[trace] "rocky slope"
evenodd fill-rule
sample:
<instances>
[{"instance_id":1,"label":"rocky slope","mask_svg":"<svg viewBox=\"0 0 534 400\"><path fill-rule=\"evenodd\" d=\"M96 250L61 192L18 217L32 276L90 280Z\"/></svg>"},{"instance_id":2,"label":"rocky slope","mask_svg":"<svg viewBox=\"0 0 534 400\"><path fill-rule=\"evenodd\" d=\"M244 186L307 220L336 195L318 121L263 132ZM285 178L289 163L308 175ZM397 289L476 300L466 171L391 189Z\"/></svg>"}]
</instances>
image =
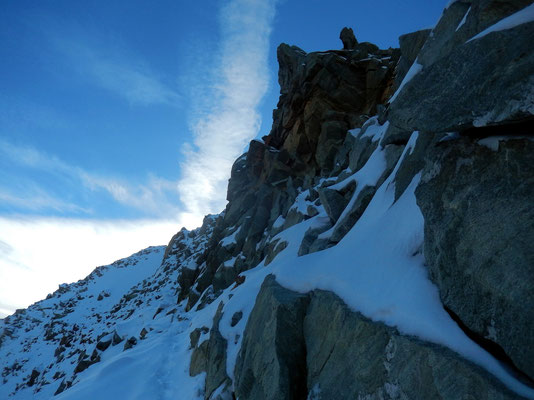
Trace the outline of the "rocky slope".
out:
<instances>
[{"instance_id":1,"label":"rocky slope","mask_svg":"<svg viewBox=\"0 0 534 400\"><path fill-rule=\"evenodd\" d=\"M348 28L342 31L343 50L307 53L295 46L278 46L280 96L271 133L253 142L232 168L225 211L205 218L203 226L193 231L181 230L165 248L150 248L108 267L101 267L83 281L64 286L46 299L1 321L2 398L55 398L312 399L470 399L534 398L534 212L534 140L534 7L529 1L461 0L449 4L435 28L401 36L401 48L382 50L370 43L359 43Z\"/></svg>"}]
</instances>

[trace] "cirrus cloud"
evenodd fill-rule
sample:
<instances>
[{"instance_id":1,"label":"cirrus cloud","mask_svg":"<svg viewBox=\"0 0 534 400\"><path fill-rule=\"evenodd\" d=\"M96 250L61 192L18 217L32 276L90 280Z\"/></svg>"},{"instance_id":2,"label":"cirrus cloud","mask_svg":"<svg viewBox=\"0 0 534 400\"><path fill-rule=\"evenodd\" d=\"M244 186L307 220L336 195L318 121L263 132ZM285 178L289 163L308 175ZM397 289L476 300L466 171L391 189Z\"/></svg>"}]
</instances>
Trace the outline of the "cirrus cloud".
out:
<instances>
[{"instance_id":1,"label":"cirrus cloud","mask_svg":"<svg viewBox=\"0 0 534 400\"><path fill-rule=\"evenodd\" d=\"M269 41L275 10L276 1L250 0L232 0L225 4L221 12L222 43L214 85L198 94L207 100L201 101L205 110L193 118L192 129L194 136L194 142L183 147L185 161L181 164L182 177L179 183L180 198L190 215L201 215L218 212L225 206L226 187L232 164L243 151L250 140L257 136L261 123L258 107L268 88L269 83L268 56Z\"/></svg>"}]
</instances>

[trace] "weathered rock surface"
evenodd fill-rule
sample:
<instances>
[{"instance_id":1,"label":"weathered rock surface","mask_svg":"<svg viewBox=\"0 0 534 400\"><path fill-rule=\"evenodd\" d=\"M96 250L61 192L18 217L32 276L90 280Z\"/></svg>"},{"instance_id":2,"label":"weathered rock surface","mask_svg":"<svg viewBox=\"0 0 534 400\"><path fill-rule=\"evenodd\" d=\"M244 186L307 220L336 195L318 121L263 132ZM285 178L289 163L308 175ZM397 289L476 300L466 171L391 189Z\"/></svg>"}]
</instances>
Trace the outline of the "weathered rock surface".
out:
<instances>
[{"instance_id":1,"label":"weathered rock surface","mask_svg":"<svg viewBox=\"0 0 534 400\"><path fill-rule=\"evenodd\" d=\"M226 372L226 339L223 338L219 330L219 325L222 314L222 304L221 302L214 317L212 329L210 331L209 339L205 340L197 347L195 347L191 357L190 370L190 375L195 376L202 372L206 372L206 376L204 398L209 399L213 392L222 385L229 386L230 380ZM193 338L191 338L192 345L195 344Z\"/></svg>"},{"instance_id":2,"label":"weathered rock surface","mask_svg":"<svg viewBox=\"0 0 534 400\"><path fill-rule=\"evenodd\" d=\"M532 23L527 23L471 40L476 34L530 3L524 0L461 0L451 3L432 32L420 31L400 37L401 49L382 50L370 43L358 43L349 29L341 33L344 49L307 53L297 47L283 44L278 48L280 95L271 132L261 140L253 140L245 153L233 165L227 193L228 205L220 215L206 217L201 227L193 231L181 230L171 239L159 267L152 276L122 290L118 301L108 304L116 293L99 290L87 296L88 282L103 275L107 267L100 267L83 282L62 286L49 299L0 321L0 348L2 355L19 353L2 370L2 382L9 382L9 390L0 387L0 396L23 390L36 394L41 390L59 394L89 376L98 376L100 354L111 351L126 359L156 344L169 326L179 338L180 349L191 354L189 369L196 397L214 400L245 399L517 399L491 375L447 349L407 336L348 309L335 294L317 290L304 294L287 291L270 276L264 282L251 310L241 303L243 294L257 291L252 268L277 262L283 250L305 255L337 245L358 222L381 185L388 179L388 190L397 200L419 173L423 177L415 195L425 219L424 252L430 275L446 308L467 335L490 350L527 384L533 375L534 270L533 239L534 142L519 135L532 137ZM414 61L422 67L391 102L390 97ZM86 323L79 326L68 317L82 303ZM302 243L289 243L291 227L301 223ZM43 348L34 364L24 356L36 343ZM232 382L227 370L242 340ZM42 354L54 354L55 363L49 363ZM215 316L209 303L220 302ZM274 265L274 269L292 267L289 263ZM203 324L213 318L211 330ZM419 255L423 248L409 249ZM142 254L131 259L134 265Z\"/></svg>"},{"instance_id":3,"label":"weathered rock surface","mask_svg":"<svg viewBox=\"0 0 534 400\"><path fill-rule=\"evenodd\" d=\"M527 22L509 29L496 31L479 38L476 35L502 18L528 5L531 1L520 1L502 2L477 0L472 2L456 1L446 10L416 59L422 68L404 87L390 106L388 116L392 124L407 131L415 130L433 132L461 131L473 127L525 120L534 115L534 40L534 22ZM462 18L467 14L465 22L461 27Z\"/></svg>"},{"instance_id":4,"label":"weathered rock surface","mask_svg":"<svg viewBox=\"0 0 534 400\"><path fill-rule=\"evenodd\" d=\"M270 275L263 284L246 328L239 360L236 369L237 397L241 399L377 399L512 399L517 398L485 371L463 359L450 350L399 334L396 330L380 323L375 323L348 309L340 299L332 293L318 290L306 295L295 293L280 286Z\"/></svg>"},{"instance_id":5,"label":"weathered rock surface","mask_svg":"<svg viewBox=\"0 0 534 400\"><path fill-rule=\"evenodd\" d=\"M285 290L276 283L273 276L268 276L264 282L257 298L253 313L249 317L235 371L235 392L237 397L242 400L251 399L257 400L268 399L305 399L307 395L306 380L306 353L303 332L303 321L308 300L307 296Z\"/></svg>"},{"instance_id":6,"label":"weathered rock surface","mask_svg":"<svg viewBox=\"0 0 534 400\"><path fill-rule=\"evenodd\" d=\"M306 211L290 209L299 193L316 185L320 178L341 167L337 162L339 150L347 140L349 128L360 127L385 99L391 94L395 67L399 57L398 49L381 50L371 43L355 43L352 49L307 53L295 46L281 45L277 49L281 95L278 107L273 113L274 123L270 134L259 140L251 141L248 151L236 160L232 168L227 194L228 204L223 215L209 225L213 233L204 253L198 257L195 268L182 269L179 279L180 289L177 302L188 299L187 309L204 306L211 301L225 288L233 283L238 274L255 266L267 256L268 263L280 248L268 243L270 235L275 231L274 223L281 215L285 220L281 230L319 213L320 204L308 204ZM352 145L347 159L340 162L351 165L362 164L370 154L362 145L355 151ZM174 243L186 242L179 234L173 239ZM177 243L175 251L182 251Z\"/></svg>"},{"instance_id":7,"label":"weathered rock surface","mask_svg":"<svg viewBox=\"0 0 534 400\"><path fill-rule=\"evenodd\" d=\"M406 74L416 59L419 52L426 41L432 29L425 29L422 30L402 35L399 37L399 41L401 56L396 69L395 88L399 87Z\"/></svg>"},{"instance_id":8,"label":"weathered rock surface","mask_svg":"<svg viewBox=\"0 0 534 400\"><path fill-rule=\"evenodd\" d=\"M397 49L380 50L375 46L368 43L357 43L353 50L321 52L305 54L300 49L283 44L278 49L280 67L279 72L279 80L281 88L281 97L274 115L273 127L269 136L265 137L266 143L277 148L286 149L290 157L299 156L306 164L315 159L319 167L328 169L332 167L327 156L330 146L324 146L329 139L339 146L345 138L338 133L343 130L360 126L368 118L360 116L376 113L377 105L383 103L390 93L394 69L399 56ZM317 150L321 151L316 157Z\"/></svg>"},{"instance_id":9,"label":"weathered rock surface","mask_svg":"<svg viewBox=\"0 0 534 400\"><path fill-rule=\"evenodd\" d=\"M453 311L470 330L499 344L520 370L534 378L534 335L525 333L534 331L534 270L534 210L532 206L534 197L534 142L526 138L500 141L491 138L485 140L498 144L497 152L475 141L464 138L458 140L443 142L429 152L421 183L416 192L417 200L425 219L425 234L424 253L432 279L439 287L443 304Z\"/></svg>"}]
</instances>

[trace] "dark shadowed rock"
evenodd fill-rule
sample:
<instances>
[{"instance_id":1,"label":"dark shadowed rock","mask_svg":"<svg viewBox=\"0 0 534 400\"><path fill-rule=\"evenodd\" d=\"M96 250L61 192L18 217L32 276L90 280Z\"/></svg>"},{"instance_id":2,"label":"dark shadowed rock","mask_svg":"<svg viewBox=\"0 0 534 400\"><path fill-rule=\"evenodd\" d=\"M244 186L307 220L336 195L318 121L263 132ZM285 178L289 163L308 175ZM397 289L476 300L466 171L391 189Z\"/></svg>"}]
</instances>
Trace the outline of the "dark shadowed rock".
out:
<instances>
[{"instance_id":1,"label":"dark shadowed rock","mask_svg":"<svg viewBox=\"0 0 534 400\"><path fill-rule=\"evenodd\" d=\"M319 191L319 195L322 204L330 219L332 223L335 223L339 218L346 206L349 201L337 191L332 189L326 188L321 188Z\"/></svg>"},{"instance_id":2,"label":"dark shadowed rock","mask_svg":"<svg viewBox=\"0 0 534 400\"><path fill-rule=\"evenodd\" d=\"M388 113L391 123L402 129L435 132L457 131L475 127L516 121L531 117L534 112L534 40L534 22L527 22L509 29L496 31L479 38L474 37L484 29L531 2L527 1L506 2L506 7L497 7L504 2L479 0L471 3L455 2L445 12L417 57L417 62L423 67L404 87L392 103ZM456 29L470 9L462 29Z\"/></svg>"},{"instance_id":3,"label":"dark shadowed rock","mask_svg":"<svg viewBox=\"0 0 534 400\"><path fill-rule=\"evenodd\" d=\"M67 384L66 379L63 379L62 381L55 392L54 395L55 396L61 393L67 388Z\"/></svg>"},{"instance_id":4,"label":"dark shadowed rock","mask_svg":"<svg viewBox=\"0 0 534 400\"><path fill-rule=\"evenodd\" d=\"M127 350L131 348L137 344L137 339L133 336L126 341L123 347L123 351Z\"/></svg>"},{"instance_id":5,"label":"dark shadowed rock","mask_svg":"<svg viewBox=\"0 0 534 400\"><path fill-rule=\"evenodd\" d=\"M98 341L96 345L96 348L101 351L105 351L111 344L112 343L112 339L110 335L109 337L103 338L103 339Z\"/></svg>"},{"instance_id":6,"label":"dark shadowed rock","mask_svg":"<svg viewBox=\"0 0 534 400\"><path fill-rule=\"evenodd\" d=\"M353 31L352 28L345 27L341 30L340 35L340 40L342 41L344 50L353 50L356 46L358 43Z\"/></svg>"},{"instance_id":7,"label":"dark shadowed rock","mask_svg":"<svg viewBox=\"0 0 534 400\"><path fill-rule=\"evenodd\" d=\"M31 373L31 375L27 384L30 387L34 385L36 381L40 374L39 370L33 369Z\"/></svg>"},{"instance_id":8,"label":"dark shadowed rock","mask_svg":"<svg viewBox=\"0 0 534 400\"><path fill-rule=\"evenodd\" d=\"M206 327L204 326L200 328L195 328L190 334L190 347L195 349L197 345L199 340L202 333L208 333L209 331L210 330Z\"/></svg>"},{"instance_id":9,"label":"dark shadowed rock","mask_svg":"<svg viewBox=\"0 0 534 400\"><path fill-rule=\"evenodd\" d=\"M233 327L242 319L243 313L242 311L239 311L235 313L234 314L232 317L230 326L231 325Z\"/></svg>"},{"instance_id":10,"label":"dark shadowed rock","mask_svg":"<svg viewBox=\"0 0 534 400\"><path fill-rule=\"evenodd\" d=\"M410 137L413 132L410 130L403 129L396 126L390 123L387 128L385 132L384 136L380 142L381 146L386 146L390 144L405 145L408 141Z\"/></svg>"},{"instance_id":11,"label":"dark shadowed rock","mask_svg":"<svg viewBox=\"0 0 534 400\"><path fill-rule=\"evenodd\" d=\"M256 400L305 399L307 391L306 386L306 373L305 366L306 354L302 326L304 315L308 300L308 296L288 291L276 283L273 276L268 276L265 280L258 295L254 308L248 320L235 370L235 392L237 397L242 400L252 399Z\"/></svg>"},{"instance_id":12,"label":"dark shadowed rock","mask_svg":"<svg viewBox=\"0 0 534 400\"><path fill-rule=\"evenodd\" d=\"M100 361L100 357L96 350L92 353L91 357L89 357L84 353L86 352L82 352L80 359L74 370L75 375L76 374L82 372L92 365Z\"/></svg>"},{"instance_id":13,"label":"dark shadowed rock","mask_svg":"<svg viewBox=\"0 0 534 400\"><path fill-rule=\"evenodd\" d=\"M219 325L222 314L223 303L221 302L214 317L213 325L210 331L209 339L202 342L199 346L194 349L191 359L190 368L190 375L195 376L202 372L206 372L206 378L204 398L209 399L211 395L216 389L222 385L228 386L230 382L226 372L226 352L227 342L220 333L219 329Z\"/></svg>"},{"instance_id":14,"label":"dark shadowed rock","mask_svg":"<svg viewBox=\"0 0 534 400\"><path fill-rule=\"evenodd\" d=\"M521 371L534 378L534 335L529 333L534 331L534 248L534 210L532 203L534 196L534 142L527 139L501 141L496 151L466 138L440 143L428 156L421 183L416 191L417 202L425 218L424 252L431 278L439 288L443 304L453 311L467 327L478 334L499 344Z\"/></svg>"},{"instance_id":15,"label":"dark shadowed rock","mask_svg":"<svg viewBox=\"0 0 534 400\"><path fill-rule=\"evenodd\" d=\"M114 346L118 344L123 340L121 336L115 331L114 332L112 338L112 345Z\"/></svg>"},{"instance_id":16,"label":"dark shadowed rock","mask_svg":"<svg viewBox=\"0 0 534 400\"><path fill-rule=\"evenodd\" d=\"M304 333L307 351L307 382L310 392L317 391L319 399L367 399L371 400L394 399L514 399L518 397L511 393L491 375L445 348L421 341L416 338L401 335L394 329L380 323L372 322L358 313L351 312L337 296L329 292L314 291L311 296L311 300L304 322Z\"/></svg>"},{"instance_id":17,"label":"dark shadowed rock","mask_svg":"<svg viewBox=\"0 0 534 400\"><path fill-rule=\"evenodd\" d=\"M396 69L395 88L398 88L411 66L416 59L419 52L426 41L432 29L425 29L422 30L402 35L399 38L401 57Z\"/></svg>"},{"instance_id":18,"label":"dark shadowed rock","mask_svg":"<svg viewBox=\"0 0 534 400\"><path fill-rule=\"evenodd\" d=\"M148 332L144 326L140 332L139 337L142 341L143 340L145 339L147 334L148 334Z\"/></svg>"},{"instance_id":19,"label":"dark shadowed rock","mask_svg":"<svg viewBox=\"0 0 534 400\"><path fill-rule=\"evenodd\" d=\"M280 91L282 95L288 93L297 73L300 68L300 63L302 59L306 54L304 51L296 46L290 46L282 42L277 49L277 56L280 66L278 74L278 79L280 86Z\"/></svg>"},{"instance_id":20,"label":"dark shadowed rock","mask_svg":"<svg viewBox=\"0 0 534 400\"><path fill-rule=\"evenodd\" d=\"M319 167L327 171L332 170L335 157L339 148L340 148L347 134L349 127L344 121L335 121L327 121L322 124L317 146L316 159Z\"/></svg>"},{"instance_id":21,"label":"dark shadowed rock","mask_svg":"<svg viewBox=\"0 0 534 400\"><path fill-rule=\"evenodd\" d=\"M402 194L412 181L415 176L420 173L425 165L425 158L430 147L440 139L431 134L420 132L415 132L411 134L412 142L405 153L403 160L396 172L395 179L395 200L399 199Z\"/></svg>"}]
</instances>

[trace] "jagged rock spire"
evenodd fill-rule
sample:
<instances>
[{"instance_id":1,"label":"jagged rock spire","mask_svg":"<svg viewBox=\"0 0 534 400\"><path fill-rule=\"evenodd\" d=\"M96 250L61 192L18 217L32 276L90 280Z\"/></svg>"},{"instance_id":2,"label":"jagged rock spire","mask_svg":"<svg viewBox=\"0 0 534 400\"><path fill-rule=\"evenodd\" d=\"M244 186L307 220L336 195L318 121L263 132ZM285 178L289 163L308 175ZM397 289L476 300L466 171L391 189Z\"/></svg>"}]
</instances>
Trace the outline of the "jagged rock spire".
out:
<instances>
[{"instance_id":1,"label":"jagged rock spire","mask_svg":"<svg viewBox=\"0 0 534 400\"><path fill-rule=\"evenodd\" d=\"M356 38L352 29L353 28L345 27L341 30L340 34L340 38L343 43L343 49L346 50L352 50L357 46L358 42Z\"/></svg>"}]
</instances>

